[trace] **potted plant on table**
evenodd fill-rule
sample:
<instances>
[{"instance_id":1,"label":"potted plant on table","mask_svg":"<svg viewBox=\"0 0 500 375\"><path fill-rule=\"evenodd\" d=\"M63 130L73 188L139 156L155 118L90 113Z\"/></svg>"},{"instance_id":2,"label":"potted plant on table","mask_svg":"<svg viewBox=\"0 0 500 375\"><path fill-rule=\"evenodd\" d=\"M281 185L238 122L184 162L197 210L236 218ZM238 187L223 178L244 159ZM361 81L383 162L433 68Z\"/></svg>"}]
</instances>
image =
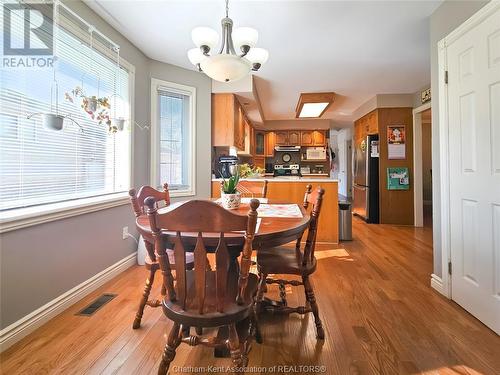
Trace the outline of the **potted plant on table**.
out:
<instances>
[{"instance_id":1,"label":"potted plant on table","mask_svg":"<svg viewBox=\"0 0 500 375\"><path fill-rule=\"evenodd\" d=\"M237 191L237 187L239 180L240 176L238 171L236 174L227 179L223 179L221 186L221 194L222 204L224 208L229 209L236 209L240 206L241 200L241 194Z\"/></svg>"}]
</instances>

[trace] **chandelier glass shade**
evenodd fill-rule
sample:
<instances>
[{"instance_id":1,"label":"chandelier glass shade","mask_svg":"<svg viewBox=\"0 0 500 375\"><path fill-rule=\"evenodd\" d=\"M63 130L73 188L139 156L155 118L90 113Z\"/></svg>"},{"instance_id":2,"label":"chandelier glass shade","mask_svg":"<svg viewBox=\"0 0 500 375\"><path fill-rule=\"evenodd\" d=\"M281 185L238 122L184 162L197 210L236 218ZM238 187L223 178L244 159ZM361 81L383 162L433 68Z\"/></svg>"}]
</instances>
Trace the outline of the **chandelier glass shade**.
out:
<instances>
[{"instance_id":1,"label":"chandelier glass shade","mask_svg":"<svg viewBox=\"0 0 500 375\"><path fill-rule=\"evenodd\" d=\"M219 42L219 36L216 31L208 27L197 27L192 30L192 39L197 48L190 49L187 54L191 63L214 80L225 82L237 81L245 76L251 71L257 71L267 60L269 55L266 49L255 47L258 40L258 31L249 27L244 27L236 28L233 32L233 22L228 16L228 2L226 1L226 17L222 19L221 23L222 27L222 39L220 48L217 53L211 53Z\"/></svg>"}]
</instances>

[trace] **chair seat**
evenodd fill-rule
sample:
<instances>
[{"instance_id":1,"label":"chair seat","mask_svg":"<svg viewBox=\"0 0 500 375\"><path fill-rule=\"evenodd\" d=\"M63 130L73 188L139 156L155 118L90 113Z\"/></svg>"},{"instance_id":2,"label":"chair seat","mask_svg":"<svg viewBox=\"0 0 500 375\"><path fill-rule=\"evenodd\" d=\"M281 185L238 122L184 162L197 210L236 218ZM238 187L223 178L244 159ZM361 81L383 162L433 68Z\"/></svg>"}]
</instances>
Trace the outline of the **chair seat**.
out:
<instances>
[{"instance_id":1,"label":"chair seat","mask_svg":"<svg viewBox=\"0 0 500 375\"><path fill-rule=\"evenodd\" d=\"M186 266L194 265L194 253L190 252L186 252L185 254L186 260ZM170 249L166 249L166 250L169 260L170 265L175 265L175 261L174 250ZM148 255L146 255L145 262L147 264L151 264L156 263L152 261Z\"/></svg>"},{"instance_id":2,"label":"chair seat","mask_svg":"<svg viewBox=\"0 0 500 375\"><path fill-rule=\"evenodd\" d=\"M296 251L294 248L286 247L274 247L257 251L257 264L259 271L265 274L285 274L308 275L314 272L316 268L316 259L314 256L312 261L304 266L301 265L301 260L297 258Z\"/></svg>"},{"instance_id":3,"label":"chair seat","mask_svg":"<svg viewBox=\"0 0 500 375\"><path fill-rule=\"evenodd\" d=\"M257 291L258 283L258 279L257 275L250 273L248 278L248 282L242 304L238 305L236 302L236 298L238 291L238 272L229 272L228 276L224 307L224 312L218 312L216 308L216 271L206 271L206 286L203 315L198 312L198 305L195 299L196 294L195 285L195 270L191 271L186 271L186 288L187 292L186 303L187 310L183 310L179 301L172 302L166 297L163 301L163 310L166 316L173 321L186 326L217 327L238 322L248 317Z\"/></svg>"}]
</instances>

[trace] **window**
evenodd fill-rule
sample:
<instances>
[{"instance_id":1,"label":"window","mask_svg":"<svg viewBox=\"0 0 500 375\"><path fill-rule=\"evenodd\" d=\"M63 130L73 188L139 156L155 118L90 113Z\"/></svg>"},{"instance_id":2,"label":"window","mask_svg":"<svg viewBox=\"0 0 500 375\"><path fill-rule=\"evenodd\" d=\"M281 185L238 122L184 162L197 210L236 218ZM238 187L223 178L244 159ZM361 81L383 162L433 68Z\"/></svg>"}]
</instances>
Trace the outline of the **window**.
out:
<instances>
[{"instance_id":1,"label":"window","mask_svg":"<svg viewBox=\"0 0 500 375\"><path fill-rule=\"evenodd\" d=\"M194 165L195 161L194 147L195 119L195 88L168 82L152 79L152 129L151 133L152 167L152 185L159 187L167 181L172 196L182 196L195 195Z\"/></svg>"},{"instance_id":2,"label":"window","mask_svg":"<svg viewBox=\"0 0 500 375\"><path fill-rule=\"evenodd\" d=\"M56 51L58 60L54 83L53 69L10 69L0 71L0 210L3 215L14 217L12 210L45 205L94 197L115 197L116 193L127 192L130 184L130 132L126 130L113 135L108 133L107 127L90 118L80 107L80 101L72 103L65 99L65 94L80 85L88 95L111 98L120 112L116 117L130 118L129 91L129 70L123 67L133 68L125 62L119 70L109 46L105 48L105 43L100 44L96 32L93 50L89 45L89 33L80 25L61 7L61 26L57 34ZM63 131L55 131L44 129L40 115L27 119L28 114L54 111L57 91L58 114L69 116L81 125L83 132L69 120L65 119ZM22 32L13 32L13 38L22 38Z\"/></svg>"}]
</instances>

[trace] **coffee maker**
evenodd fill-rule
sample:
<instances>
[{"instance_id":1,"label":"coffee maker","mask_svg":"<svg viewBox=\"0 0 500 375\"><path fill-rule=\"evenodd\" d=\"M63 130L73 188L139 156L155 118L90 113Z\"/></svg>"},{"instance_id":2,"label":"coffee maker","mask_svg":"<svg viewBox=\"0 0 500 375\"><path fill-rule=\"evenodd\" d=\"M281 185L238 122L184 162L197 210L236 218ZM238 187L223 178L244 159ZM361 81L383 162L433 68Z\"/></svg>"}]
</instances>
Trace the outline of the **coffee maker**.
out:
<instances>
[{"instance_id":1,"label":"coffee maker","mask_svg":"<svg viewBox=\"0 0 500 375\"><path fill-rule=\"evenodd\" d=\"M238 164L238 156L224 156L219 156L218 162L216 166L217 168L215 174L217 178L228 178L232 176L236 173L236 169Z\"/></svg>"}]
</instances>

